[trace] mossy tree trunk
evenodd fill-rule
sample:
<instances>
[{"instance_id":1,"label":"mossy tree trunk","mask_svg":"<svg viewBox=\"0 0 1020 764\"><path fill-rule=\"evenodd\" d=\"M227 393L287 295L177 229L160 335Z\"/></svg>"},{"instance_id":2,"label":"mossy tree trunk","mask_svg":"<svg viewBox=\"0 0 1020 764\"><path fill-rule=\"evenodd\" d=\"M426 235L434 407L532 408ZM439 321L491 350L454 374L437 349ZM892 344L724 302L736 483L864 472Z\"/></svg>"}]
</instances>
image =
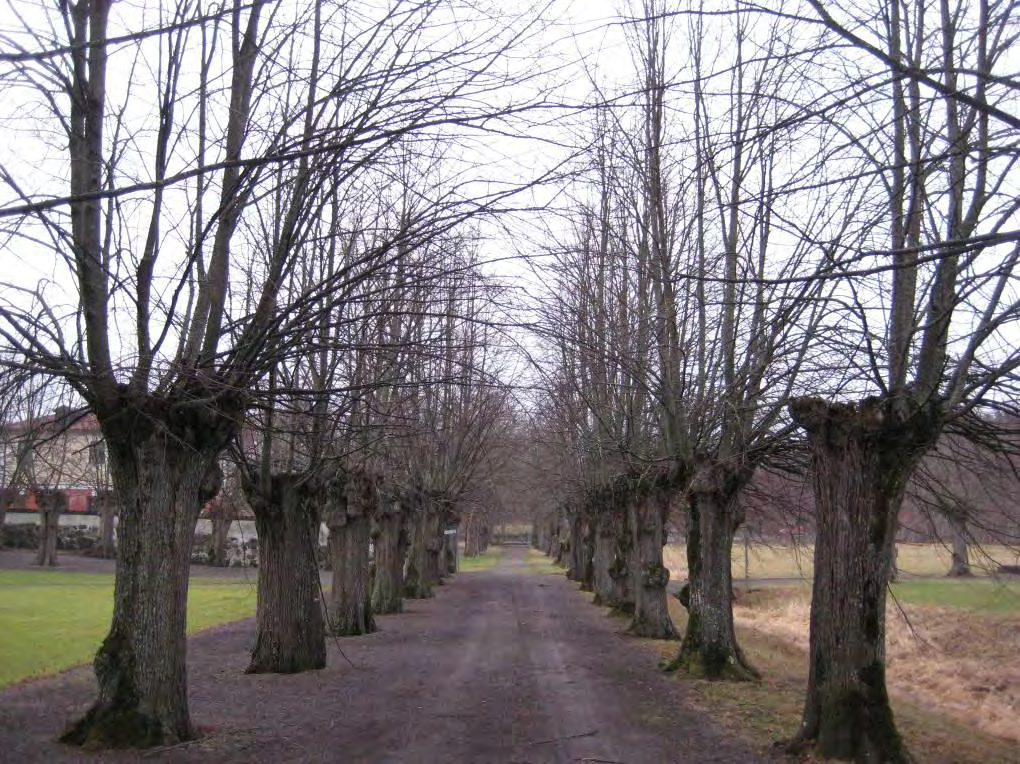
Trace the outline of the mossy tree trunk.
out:
<instances>
[{"instance_id":1,"label":"mossy tree trunk","mask_svg":"<svg viewBox=\"0 0 1020 764\"><path fill-rule=\"evenodd\" d=\"M933 445L937 432L936 415L923 410L906 419L898 419L885 399L867 399L859 404L832 404L811 397L791 401L790 410L795 422L806 431L811 451L817 523L810 631L808 687L800 733L791 747L814 746L817 754L825 758L875 762L906 762L912 760L895 726L886 685L885 628L886 595L898 512L907 480L926 449Z\"/></svg>"},{"instance_id":2,"label":"mossy tree trunk","mask_svg":"<svg viewBox=\"0 0 1020 764\"><path fill-rule=\"evenodd\" d=\"M61 515L67 511L67 495L62 491L54 489L41 489L36 491L40 518L39 544L34 564L41 566L56 566L58 562L58 540L59 520Z\"/></svg>"},{"instance_id":3,"label":"mossy tree trunk","mask_svg":"<svg viewBox=\"0 0 1020 764\"><path fill-rule=\"evenodd\" d=\"M0 550L5 546L5 535L4 528L6 520L6 515L12 506L16 496L16 492L13 488L7 487L0 487Z\"/></svg>"},{"instance_id":4,"label":"mossy tree trunk","mask_svg":"<svg viewBox=\"0 0 1020 764\"><path fill-rule=\"evenodd\" d=\"M97 748L145 747L172 744L195 738L187 700L186 651L186 609L190 561L195 528L201 505L217 491L215 460L233 428L231 418L210 407L193 405L192 399L205 397L191 393L169 401L151 396L120 400L98 413L118 494L120 511L113 616L110 630L94 660L99 695L93 705L61 738L64 743Z\"/></svg>"},{"instance_id":5,"label":"mossy tree trunk","mask_svg":"<svg viewBox=\"0 0 1020 764\"><path fill-rule=\"evenodd\" d=\"M740 492L750 476L749 471L734 469L722 464L710 462L698 467L689 493L687 526L688 594L685 602L688 612L687 626L677 658L668 666L668 670L680 670L698 677L740 680L758 678L759 674L748 662L738 644L733 621L731 551L736 530L744 521L744 514L739 502Z\"/></svg>"},{"instance_id":6,"label":"mossy tree trunk","mask_svg":"<svg viewBox=\"0 0 1020 764\"><path fill-rule=\"evenodd\" d=\"M354 636L372 633L376 628L371 605L370 554L369 546L372 515L377 499L377 487L371 476L355 473L349 477L346 488L346 502L327 514L333 582L330 597L330 626L334 634L341 636Z\"/></svg>"},{"instance_id":7,"label":"mossy tree trunk","mask_svg":"<svg viewBox=\"0 0 1020 764\"><path fill-rule=\"evenodd\" d=\"M245 492L255 516L259 545L258 593L255 644L246 673L295 673L323 668L326 664L325 627L317 555L322 497L327 491L304 475L293 473L277 473L269 476L268 486L257 487L246 481Z\"/></svg>"},{"instance_id":8,"label":"mossy tree trunk","mask_svg":"<svg viewBox=\"0 0 1020 764\"><path fill-rule=\"evenodd\" d=\"M663 562L662 552L666 539L665 525L671 499L666 489L655 488L650 490L639 490L631 497L628 507L628 516L632 540L631 555L631 583L633 595L633 613L627 632L632 635L651 639L678 639L678 634L668 612L667 590L670 574Z\"/></svg>"},{"instance_id":9,"label":"mossy tree trunk","mask_svg":"<svg viewBox=\"0 0 1020 764\"><path fill-rule=\"evenodd\" d=\"M404 562L409 540L401 504L396 500L383 494L380 498L374 521L375 576L373 581L372 602L372 611L377 614L388 614L401 612L403 608L404 584Z\"/></svg>"}]
</instances>

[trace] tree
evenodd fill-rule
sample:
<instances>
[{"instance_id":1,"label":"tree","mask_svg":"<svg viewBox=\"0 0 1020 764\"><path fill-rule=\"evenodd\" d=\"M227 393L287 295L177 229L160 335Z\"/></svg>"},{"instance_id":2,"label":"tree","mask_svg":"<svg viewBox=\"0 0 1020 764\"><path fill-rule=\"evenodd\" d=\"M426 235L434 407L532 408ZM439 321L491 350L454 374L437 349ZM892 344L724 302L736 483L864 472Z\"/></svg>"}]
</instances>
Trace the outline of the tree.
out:
<instances>
[{"instance_id":1,"label":"tree","mask_svg":"<svg viewBox=\"0 0 1020 764\"><path fill-rule=\"evenodd\" d=\"M978 406L1003 406L1018 359L1016 347L1005 338L1017 316L1013 292L1019 247L1001 232L1014 219L1018 201L1009 189L1014 160L1000 157L997 147L1015 139L1016 126L996 116L994 104L1011 91L1009 80L998 76L1015 25L1014 8L1006 3L917 2L852 3L841 11L856 30L829 73L857 71L858 77L845 79L838 99L853 106L853 115L842 122L846 149L864 161L846 185L859 185L862 171L871 179L863 187L854 234L841 240L841 268L850 279L842 285L846 319L856 322L855 346L848 358L855 371L856 400L834 402L825 395L793 399L789 413L806 434L811 450L818 527L810 643L810 673L802 726L796 742L814 744L821 756L889 761L910 760L893 720L886 689L884 652L886 589L899 510L909 478L949 423L966 424ZM828 27L840 29L822 3L810 3ZM817 109L834 119L839 108Z\"/></svg>"}]
</instances>

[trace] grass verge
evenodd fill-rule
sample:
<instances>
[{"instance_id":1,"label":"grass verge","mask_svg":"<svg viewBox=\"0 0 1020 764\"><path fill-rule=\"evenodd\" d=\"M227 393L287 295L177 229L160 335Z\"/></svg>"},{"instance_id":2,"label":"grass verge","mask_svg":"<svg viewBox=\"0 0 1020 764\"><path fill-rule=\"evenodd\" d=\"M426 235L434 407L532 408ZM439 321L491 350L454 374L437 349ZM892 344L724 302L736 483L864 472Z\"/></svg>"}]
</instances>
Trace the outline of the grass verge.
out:
<instances>
[{"instance_id":1,"label":"grass verge","mask_svg":"<svg viewBox=\"0 0 1020 764\"><path fill-rule=\"evenodd\" d=\"M108 631L112 614L113 576L43 571L0 571L0 683L0 688L28 678L56 673L90 661ZM256 592L254 582L194 577L189 584L188 633L192 634L211 627L251 616L255 612Z\"/></svg>"},{"instance_id":2,"label":"grass verge","mask_svg":"<svg viewBox=\"0 0 1020 764\"><path fill-rule=\"evenodd\" d=\"M497 565L502 555L502 548L497 546L490 546L480 555L472 557L461 556L458 562L458 572L471 572L492 569Z\"/></svg>"},{"instance_id":3,"label":"grass verge","mask_svg":"<svg viewBox=\"0 0 1020 764\"><path fill-rule=\"evenodd\" d=\"M529 571L533 573L545 575L561 575L565 574L565 568L555 564L552 559L540 551L529 547L527 560Z\"/></svg>"},{"instance_id":4,"label":"grass verge","mask_svg":"<svg viewBox=\"0 0 1020 764\"><path fill-rule=\"evenodd\" d=\"M914 593L907 587L900 598L910 624L891 607L889 619L889 680L896 722L916 760L938 764L1003 764L1017 761L1015 736L1018 732L1011 709L1016 701L1018 619L987 610L983 612L913 603ZM741 598L735 608L738 624L738 639L751 662L764 674L761 683L734 683L684 679L692 689L698 705L738 736L764 752L779 740L791 739L798 730L807 680L807 619L810 591L804 586L787 589L763 589ZM649 643L663 661L675 657L676 644ZM686 611L671 598L670 611L680 630L686 625ZM939 597L938 586L932 586L918 598ZM975 581L979 590L993 582ZM956 584L942 581L924 584Z\"/></svg>"}]
</instances>

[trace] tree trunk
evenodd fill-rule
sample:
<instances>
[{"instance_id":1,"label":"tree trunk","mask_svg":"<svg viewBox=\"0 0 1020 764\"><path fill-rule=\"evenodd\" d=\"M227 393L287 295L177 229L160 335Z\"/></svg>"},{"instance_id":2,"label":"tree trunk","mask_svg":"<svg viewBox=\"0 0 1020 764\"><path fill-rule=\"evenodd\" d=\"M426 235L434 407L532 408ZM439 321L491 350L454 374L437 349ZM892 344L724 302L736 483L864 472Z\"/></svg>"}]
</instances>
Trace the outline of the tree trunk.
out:
<instances>
[{"instance_id":1,"label":"tree trunk","mask_svg":"<svg viewBox=\"0 0 1020 764\"><path fill-rule=\"evenodd\" d=\"M0 487L0 550L5 546L5 533L4 528L6 520L6 515L13 503L16 493L13 488Z\"/></svg>"},{"instance_id":2,"label":"tree trunk","mask_svg":"<svg viewBox=\"0 0 1020 764\"><path fill-rule=\"evenodd\" d=\"M325 628L317 556L321 493L313 483L302 481L300 475L284 473L270 476L268 492L246 483L245 491L255 516L259 546L258 595L255 644L246 673L295 673L323 668L326 664Z\"/></svg>"},{"instance_id":3,"label":"tree trunk","mask_svg":"<svg viewBox=\"0 0 1020 764\"><path fill-rule=\"evenodd\" d=\"M464 536L464 557L477 557L483 552L482 541L482 533L481 522L477 516L473 513L465 518L462 525Z\"/></svg>"},{"instance_id":4,"label":"tree trunk","mask_svg":"<svg viewBox=\"0 0 1020 764\"><path fill-rule=\"evenodd\" d=\"M973 577L969 559L967 519L961 508L956 508L953 512L949 513L947 518L951 526L952 538L952 559L950 568L947 574L950 577Z\"/></svg>"},{"instance_id":5,"label":"tree trunk","mask_svg":"<svg viewBox=\"0 0 1020 764\"><path fill-rule=\"evenodd\" d=\"M594 604L607 607L617 611L622 610L625 599L623 582L620 577L613 575L613 567L617 557L617 539L618 523L608 507L598 512L595 528L592 572L594 596Z\"/></svg>"},{"instance_id":6,"label":"tree trunk","mask_svg":"<svg viewBox=\"0 0 1020 764\"><path fill-rule=\"evenodd\" d=\"M685 604L688 611L687 627L679 653L666 670L681 670L692 675L712 679L752 679L760 676L745 658L737 642L733 623L731 554L734 536L744 517L739 501L740 491L749 476L717 464L708 464L698 469L689 495L687 528L688 594Z\"/></svg>"},{"instance_id":7,"label":"tree trunk","mask_svg":"<svg viewBox=\"0 0 1020 764\"><path fill-rule=\"evenodd\" d=\"M594 592L594 552L596 531L594 525L594 520L591 514L586 514L581 539L580 564L580 573L579 580L581 584L579 591Z\"/></svg>"},{"instance_id":8,"label":"tree trunk","mask_svg":"<svg viewBox=\"0 0 1020 764\"><path fill-rule=\"evenodd\" d=\"M575 581L582 581L584 564L583 557L583 540L585 519L583 513L574 508L568 516L569 544L567 551L567 569L566 578Z\"/></svg>"},{"instance_id":9,"label":"tree trunk","mask_svg":"<svg viewBox=\"0 0 1020 764\"><path fill-rule=\"evenodd\" d=\"M58 540L59 518L67 510L67 497L62 491L53 489L43 489L36 492L40 516L40 522L39 545L35 561L36 565L53 567L57 565L58 559Z\"/></svg>"},{"instance_id":10,"label":"tree trunk","mask_svg":"<svg viewBox=\"0 0 1020 764\"><path fill-rule=\"evenodd\" d=\"M137 401L118 401L117 413L99 411L120 507L112 625L94 660L99 696L87 713L62 736L62 742L94 748L145 747L178 743L195 737L187 701L186 660L186 610L190 559L196 522L207 493L216 489L210 482L217 457L229 433L231 423L210 409L176 405L150 397Z\"/></svg>"},{"instance_id":11,"label":"tree trunk","mask_svg":"<svg viewBox=\"0 0 1020 764\"><path fill-rule=\"evenodd\" d=\"M430 587L441 584L445 575L440 565L440 555L443 545L443 527L442 518L443 510L441 505L433 505L425 515L425 548L426 556L425 575L429 582Z\"/></svg>"},{"instance_id":12,"label":"tree trunk","mask_svg":"<svg viewBox=\"0 0 1020 764\"><path fill-rule=\"evenodd\" d=\"M328 514L333 581L330 599L330 626L334 634L341 636L354 636L373 633L376 629L371 607L370 550L371 511L377 499L374 484L362 475L354 474L348 482L346 507L338 509Z\"/></svg>"},{"instance_id":13,"label":"tree trunk","mask_svg":"<svg viewBox=\"0 0 1020 764\"><path fill-rule=\"evenodd\" d=\"M628 509L632 540L631 558L632 562L631 581L634 605L632 620L626 631L631 635L655 639L678 639L678 634L668 612L667 589L670 573L663 563L662 552L665 542L665 524L669 506L669 497L667 491L656 489L652 491L641 491L631 498Z\"/></svg>"},{"instance_id":14,"label":"tree trunk","mask_svg":"<svg viewBox=\"0 0 1020 764\"><path fill-rule=\"evenodd\" d=\"M99 556L104 559L113 559L116 555L116 545L114 537L114 532L118 510L117 495L115 491L107 490L97 491L96 500L100 516L99 546Z\"/></svg>"},{"instance_id":15,"label":"tree trunk","mask_svg":"<svg viewBox=\"0 0 1020 764\"><path fill-rule=\"evenodd\" d=\"M230 508L225 500L220 500L213 506L210 519L212 527L210 565L217 567L224 567L228 564L227 556L228 534L232 520Z\"/></svg>"},{"instance_id":16,"label":"tree trunk","mask_svg":"<svg viewBox=\"0 0 1020 764\"><path fill-rule=\"evenodd\" d=\"M612 520L614 545L612 552L612 559L609 569L609 574L614 583L615 591L619 592L619 598L615 604L609 604L614 613L631 616L635 613L635 566L633 558L633 535L628 511L614 506L610 511Z\"/></svg>"},{"instance_id":17,"label":"tree trunk","mask_svg":"<svg viewBox=\"0 0 1020 764\"><path fill-rule=\"evenodd\" d=\"M411 526L410 541L404 578L405 586L405 596L410 599L425 599L433 596L432 586L435 580L429 577L428 526L428 515L434 511L418 497L413 497L408 518Z\"/></svg>"},{"instance_id":18,"label":"tree trunk","mask_svg":"<svg viewBox=\"0 0 1020 764\"><path fill-rule=\"evenodd\" d=\"M450 575L456 574L458 569L458 553L457 544L458 534L456 528L447 528L443 535L442 564L443 570L445 574Z\"/></svg>"},{"instance_id":19,"label":"tree trunk","mask_svg":"<svg viewBox=\"0 0 1020 764\"><path fill-rule=\"evenodd\" d=\"M933 444L938 430L935 412L920 411L904 422L898 422L890 404L881 399L867 399L860 404L830 404L821 400L801 398L791 402L790 411L794 421L806 431L811 450L817 522L814 565L815 569L810 622L809 677L801 730L792 748L813 744L821 757L871 762L905 762L911 760L896 727L889 702L885 676L885 617L886 593L898 512L906 483L923 452Z\"/></svg>"},{"instance_id":20,"label":"tree trunk","mask_svg":"<svg viewBox=\"0 0 1020 764\"><path fill-rule=\"evenodd\" d=\"M402 513L402 507L395 501L383 500L375 519L377 532L374 537L375 569L371 606L374 613L381 614L400 613L403 608L404 582L403 574L404 560L408 543L408 538Z\"/></svg>"}]
</instances>

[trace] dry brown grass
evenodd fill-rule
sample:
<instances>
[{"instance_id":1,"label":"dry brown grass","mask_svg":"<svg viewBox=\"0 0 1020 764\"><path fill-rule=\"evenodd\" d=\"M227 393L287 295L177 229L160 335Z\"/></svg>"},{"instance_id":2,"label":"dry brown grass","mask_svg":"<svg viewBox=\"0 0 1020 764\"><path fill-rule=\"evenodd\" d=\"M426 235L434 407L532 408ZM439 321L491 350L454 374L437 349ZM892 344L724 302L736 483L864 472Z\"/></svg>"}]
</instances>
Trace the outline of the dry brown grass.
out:
<instances>
[{"instance_id":1,"label":"dry brown grass","mask_svg":"<svg viewBox=\"0 0 1020 764\"><path fill-rule=\"evenodd\" d=\"M732 555L733 577L738 580L748 577L753 579L798 578L809 580L813 574L813 544L773 545L753 542L746 549L747 564L745 569L745 547L739 538L734 544ZM898 548L897 564L900 571L908 575L944 575L950 568L951 551L945 546L940 544L913 544L899 543ZM997 569L999 564L1020 565L1020 549L999 545L975 545L970 548L971 561L976 575L985 575ZM674 581L687 579L686 548L684 544L669 544L664 550L664 559Z\"/></svg>"},{"instance_id":2,"label":"dry brown grass","mask_svg":"<svg viewBox=\"0 0 1020 764\"><path fill-rule=\"evenodd\" d=\"M968 622L985 633L979 641L965 637L966 624L955 610L934 618L921 612L932 608L911 607L907 612L919 618L944 653L938 659L911 645L908 628L890 623L890 678L893 704L899 729L917 760L934 764L1017 764L1015 684L1002 690L1003 681L984 683L992 666L1010 663L1015 671L1018 652L1016 621L996 616ZM777 741L793 738L799 725L807 678L805 590L760 591L735 606L739 615L738 638L749 659L764 674L761 683L737 683L682 679L690 682L700 705L737 734L765 751ZM952 657L971 646L988 650L988 661L978 673L973 666ZM647 643L664 660L675 657L677 643ZM686 622L686 613L675 600L670 603L671 614L681 630ZM965 692L954 696L963 707L951 707L946 686L959 685ZM1006 714L1008 702L1015 704L1011 716ZM908 688L907 684L916 671L916 681Z\"/></svg>"},{"instance_id":3,"label":"dry brown grass","mask_svg":"<svg viewBox=\"0 0 1020 764\"><path fill-rule=\"evenodd\" d=\"M980 731L1020 742L1020 616L964 612L958 609L924 605L902 604L901 609L890 603L887 615L887 667L890 690L894 697L911 699L937 709ZM734 605L734 618L740 626L777 637L807 652L810 594L805 588L758 591Z\"/></svg>"}]
</instances>

